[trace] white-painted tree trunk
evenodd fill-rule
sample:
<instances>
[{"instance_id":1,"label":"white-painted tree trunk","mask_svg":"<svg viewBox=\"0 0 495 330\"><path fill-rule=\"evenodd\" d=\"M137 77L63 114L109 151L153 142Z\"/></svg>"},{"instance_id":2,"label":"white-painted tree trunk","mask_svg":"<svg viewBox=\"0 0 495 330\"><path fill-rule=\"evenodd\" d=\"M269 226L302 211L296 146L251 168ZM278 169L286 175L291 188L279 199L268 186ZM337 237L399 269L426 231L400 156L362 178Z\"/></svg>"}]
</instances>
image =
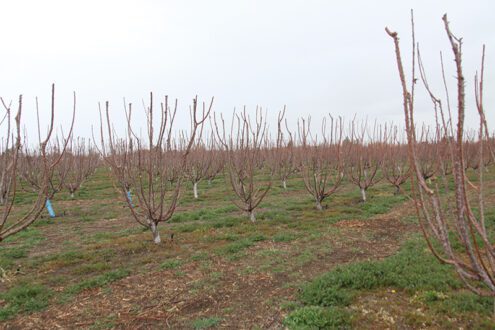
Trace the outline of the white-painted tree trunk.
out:
<instances>
[{"instance_id":1,"label":"white-painted tree trunk","mask_svg":"<svg viewBox=\"0 0 495 330\"><path fill-rule=\"evenodd\" d=\"M282 182L284 190L285 189L286 191L287 187L287 184L285 178Z\"/></svg>"},{"instance_id":2,"label":"white-painted tree trunk","mask_svg":"<svg viewBox=\"0 0 495 330\"><path fill-rule=\"evenodd\" d=\"M159 233L158 228L154 221L150 221L150 230L152 231L154 243L156 244L160 244L161 242L161 238Z\"/></svg>"},{"instance_id":3,"label":"white-painted tree trunk","mask_svg":"<svg viewBox=\"0 0 495 330\"><path fill-rule=\"evenodd\" d=\"M362 202L366 202L366 190L363 188L361 188L361 196Z\"/></svg>"},{"instance_id":4,"label":"white-painted tree trunk","mask_svg":"<svg viewBox=\"0 0 495 330\"><path fill-rule=\"evenodd\" d=\"M321 201L317 200L316 201L316 206L317 210L322 211L323 209L323 205L322 207Z\"/></svg>"},{"instance_id":5,"label":"white-painted tree trunk","mask_svg":"<svg viewBox=\"0 0 495 330\"><path fill-rule=\"evenodd\" d=\"M197 184L198 186L197 182L194 182L193 186L194 198L197 199L198 197L198 189Z\"/></svg>"},{"instance_id":6,"label":"white-painted tree trunk","mask_svg":"<svg viewBox=\"0 0 495 330\"><path fill-rule=\"evenodd\" d=\"M71 198L74 199L74 197L75 197L73 192L71 192Z\"/></svg>"},{"instance_id":7,"label":"white-painted tree trunk","mask_svg":"<svg viewBox=\"0 0 495 330\"><path fill-rule=\"evenodd\" d=\"M249 213L250 218L251 222L254 222L252 223L256 222L256 218L254 210L251 210Z\"/></svg>"}]
</instances>

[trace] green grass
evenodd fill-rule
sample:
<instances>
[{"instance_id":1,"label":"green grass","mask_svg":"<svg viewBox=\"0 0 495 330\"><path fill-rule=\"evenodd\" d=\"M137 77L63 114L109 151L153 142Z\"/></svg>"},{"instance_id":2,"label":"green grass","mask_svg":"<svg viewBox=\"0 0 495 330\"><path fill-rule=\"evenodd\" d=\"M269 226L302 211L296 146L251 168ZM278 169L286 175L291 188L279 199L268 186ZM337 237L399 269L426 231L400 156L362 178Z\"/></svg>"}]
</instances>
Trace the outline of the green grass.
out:
<instances>
[{"instance_id":1,"label":"green grass","mask_svg":"<svg viewBox=\"0 0 495 330\"><path fill-rule=\"evenodd\" d=\"M44 257L39 260L38 259L38 263L43 263L50 262L62 266L76 265L81 263L82 261L86 261L91 259L95 256L87 251L75 250L71 250L63 252L56 254L52 254Z\"/></svg>"},{"instance_id":2,"label":"green grass","mask_svg":"<svg viewBox=\"0 0 495 330\"><path fill-rule=\"evenodd\" d=\"M351 322L350 319L350 313L341 308L331 307L326 308L317 306L308 306L297 309L289 314L282 323L290 329L306 330L321 329L350 329Z\"/></svg>"},{"instance_id":3,"label":"green grass","mask_svg":"<svg viewBox=\"0 0 495 330\"><path fill-rule=\"evenodd\" d=\"M28 253L26 248L22 247L10 247L12 248L7 248L3 251L2 256L3 258L8 259L18 259L26 257Z\"/></svg>"},{"instance_id":4,"label":"green grass","mask_svg":"<svg viewBox=\"0 0 495 330\"><path fill-rule=\"evenodd\" d=\"M478 296L470 292L454 292L456 293L447 294L444 299L434 299L426 302L441 313L457 313L476 312L485 315L489 315L493 313L494 301L492 297L484 297Z\"/></svg>"},{"instance_id":5,"label":"green grass","mask_svg":"<svg viewBox=\"0 0 495 330\"><path fill-rule=\"evenodd\" d=\"M112 232L100 232L93 234L89 239L88 237L88 242L102 242L114 239L119 237L123 237L128 236L139 234L143 232L147 232L149 230L145 228L140 226L139 227L121 230L116 231Z\"/></svg>"},{"instance_id":6,"label":"green grass","mask_svg":"<svg viewBox=\"0 0 495 330\"><path fill-rule=\"evenodd\" d=\"M342 265L302 286L299 296L299 301L304 307L297 309L288 316L284 322L289 328L321 328L318 322L324 322L328 308L333 308L342 311L352 304L356 297L365 292L369 292L381 288L393 288L399 290L412 297L411 303L427 304L434 315L466 315L467 320L472 317L470 313L478 313L478 315L491 315L493 308L493 298L480 297L470 292L463 290L463 285L457 275L450 266L441 264L433 257L420 237L414 237L405 243L397 254L380 261L368 261ZM351 321L351 313L343 313L341 317L347 317L347 321Z\"/></svg>"},{"instance_id":7,"label":"green grass","mask_svg":"<svg viewBox=\"0 0 495 330\"><path fill-rule=\"evenodd\" d=\"M23 283L15 286L0 295L0 299L5 301L6 305L0 308L0 320L5 320L14 316L18 313L29 313L42 310L48 306L49 300L53 294L52 290L40 284L27 283Z\"/></svg>"},{"instance_id":8,"label":"green grass","mask_svg":"<svg viewBox=\"0 0 495 330\"><path fill-rule=\"evenodd\" d=\"M216 254L219 255L234 254L239 252L254 245L253 241L249 239L243 239L236 242L231 243L224 246L215 250Z\"/></svg>"},{"instance_id":9,"label":"green grass","mask_svg":"<svg viewBox=\"0 0 495 330\"><path fill-rule=\"evenodd\" d=\"M204 208L196 211L190 211L178 213L174 214L170 221L172 223L177 223L193 221L211 221L227 214L237 211L237 208L233 205L229 206L212 209Z\"/></svg>"},{"instance_id":10,"label":"green grass","mask_svg":"<svg viewBox=\"0 0 495 330\"><path fill-rule=\"evenodd\" d=\"M89 329L92 330L108 329L112 329L116 328L116 324L115 319L116 319L116 315L111 315L101 319L99 319L94 322Z\"/></svg>"},{"instance_id":11,"label":"green grass","mask_svg":"<svg viewBox=\"0 0 495 330\"><path fill-rule=\"evenodd\" d=\"M40 231L36 229L32 228L28 228L24 230L13 236L8 237L1 245L5 244L8 246L0 246L0 267L7 269L12 268L19 260L28 257L29 251L37 246L45 240Z\"/></svg>"},{"instance_id":12,"label":"green grass","mask_svg":"<svg viewBox=\"0 0 495 330\"><path fill-rule=\"evenodd\" d=\"M215 253L220 256L225 255L229 255L236 254L254 245L258 242L266 240L265 236L261 234L255 234L255 235L242 239L236 241L225 245L215 250Z\"/></svg>"},{"instance_id":13,"label":"green grass","mask_svg":"<svg viewBox=\"0 0 495 330\"><path fill-rule=\"evenodd\" d=\"M179 268L182 264L183 263L181 260L171 259L173 260L168 260L162 263L160 266L161 269L175 269Z\"/></svg>"},{"instance_id":14,"label":"green grass","mask_svg":"<svg viewBox=\"0 0 495 330\"><path fill-rule=\"evenodd\" d=\"M89 279L84 280L77 284L71 286L65 289L64 292L66 295L71 296L75 295L85 290L95 288L102 287L113 282L129 276L130 272L125 269L120 269L108 272Z\"/></svg>"},{"instance_id":15,"label":"green grass","mask_svg":"<svg viewBox=\"0 0 495 330\"><path fill-rule=\"evenodd\" d=\"M280 232L276 234L272 238L274 242L289 242L295 240L297 237L297 235L291 232Z\"/></svg>"},{"instance_id":16,"label":"green grass","mask_svg":"<svg viewBox=\"0 0 495 330\"><path fill-rule=\"evenodd\" d=\"M195 261L199 261L206 260L209 258L209 254L206 252L199 252L195 254L194 254L191 256L191 260Z\"/></svg>"},{"instance_id":17,"label":"green grass","mask_svg":"<svg viewBox=\"0 0 495 330\"><path fill-rule=\"evenodd\" d=\"M210 317L206 318L203 318L195 320L191 323L193 328L198 330L211 328L217 326L222 320L221 318L217 317Z\"/></svg>"},{"instance_id":18,"label":"green grass","mask_svg":"<svg viewBox=\"0 0 495 330\"><path fill-rule=\"evenodd\" d=\"M4 241L4 243L17 242L22 241L23 244L31 246L36 244L44 240L45 238L41 236L41 232L40 231L30 227L29 227L24 230L18 233L14 236L7 237Z\"/></svg>"},{"instance_id":19,"label":"green grass","mask_svg":"<svg viewBox=\"0 0 495 330\"><path fill-rule=\"evenodd\" d=\"M312 250L306 250L304 251L303 251L299 254L293 258L294 262L296 265L297 266L302 266L316 259L316 257Z\"/></svg>"},{"instance_id":20,"label":"green grass","mask_svg":"<svg viewBox=\"0 0 495 330\"><path fill-rule=\"evenodd\" d=\"M75 274L79 274L83 275L101 272L105 271L110 269L111 267L112 266L107 263L103 262L97 262L95 263L85 263L79 266L73 270L74 275Z\"/></svg>"},{"instance_id":21,"label":"green grass","mask_svg":"<svg viewBox=\"0 0 495 330\"><path fill-rule=\"evenodd\" d=\"M422 239L416 238L406 243L397 254L380 261L373 261L361 262L338 267L304 286L300 298L306 304L324 306L344 306L350 303L357 290L370 290L382 287L392 287L413 293L417 291L436 290L441 292L461 288L462 284L456 275L449 266L440 264L426 249Z\"/></svg>"}]
</instances>

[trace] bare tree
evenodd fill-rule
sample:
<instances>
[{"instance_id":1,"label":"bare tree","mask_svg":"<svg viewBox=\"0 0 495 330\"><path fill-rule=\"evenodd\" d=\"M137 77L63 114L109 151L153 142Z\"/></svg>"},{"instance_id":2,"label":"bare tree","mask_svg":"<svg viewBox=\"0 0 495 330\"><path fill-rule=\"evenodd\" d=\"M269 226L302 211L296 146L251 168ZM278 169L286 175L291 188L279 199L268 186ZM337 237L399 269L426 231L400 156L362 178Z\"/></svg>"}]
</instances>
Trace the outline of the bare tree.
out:
<instances>
[{"instance_id":1,"label":"bare tree","mask_svg":"<svg viewBox=\"0 0 495 330\"><path fill-rule=\"evenodd\" d=\"M382 150L384 145L381 142L380 129L375 125L371 134L368 131L367 122L363 123L359 132L357 132L355 122L351 122L352 153L348 153L345 169L349 180L360 189L362 202L366 202L367 198L366 192L371 187L380 181L379 170L383 160ZM365 139L368 134L367 141Z\"/></svg>"},{"instance_id":2,"label":"bare tree","mask_svg":"<svg viewBox=\"0 0 495 330\"><path fill-rule=\"evenodd\" d=\"M480 142L478 139L478 135L476 131L467 132L464 143L463 149L465 153L464 159L466 160L465 165L466 169L478 170L480 162L481 161L486 169L488 165L490 165L492 158L490 150L490 141L487 139L483 144L483 150L480 150Z\"/></svg>"},{"instance_id":3,"label":"bare tree","mask_svg":"<svg viewBox=\"0 0 495 330\"><path fill-rule=\"evenodd\" d=\"M484 113L483 100L484 46L481 64L481 74L475 76L475 94L479 117L478 146L480 152L477 185L470 182L466 176L464 146L465 91L465 79L462 66L462 39L458 38L451 32L447 16L443 16L444 27L453 52L456 67L457 89L457 126L455 130L452 124L453 118L448 105L448 111L444 111L442 101L433 93L425 78L424 83L440 119L442 136L448 145L448 153L453 165L454 200L442 195L438 184L429 184L422 175L419 162L414 117L414 86L416 57L417 53L422 76L424 72L414 38L414 21L411 13L413 47L412 54L412 71L411 84L407 84L400 51L398 34L386 28L386 32L394 41L396 57L403 97L403 104L411 165L413 169L412 190L418 217L423 234L432 252L441 262L452 265L468 288L479 295L495 296L495 249L489 238L485 223L483 177L484 168L483 157L483 145L489 140L488 129ZM461 249L456 249L452 246L451 236L460 241ZM447 104L451 103L447 95ZM451 231L455 234L450 236ZM449 205L449 200L453 205Z\"/></svg>"},{"instance_id":4,"label":"bare tree","mask_svg":"<svg viewBox=\"0 0 495 330\"><path fill-rule=\"evenodd\" d=\"M441 139L437 132L433 137L429 128L423 125L420 138L418 140L417 148L418 165L424 179L428 180L436 175L439 170L443 169L447 174L449 171L449 162L442 162L445 150L442 147Z\"/></svg>"},{"instance_id":5,"label":"bare tree","mask_svg":"<svg viewBox=\"0 0 495 330\"><path fill-rule=\"evenodd\" d=\"M224 151L218 148L217 144L213 142L213 147L211 147L209 151L211 155L211 162L206 173L205 177L208 181L208 185L211 185L212 181L224 170L226 161L226 155Z\"/></svg>"},{"instance_id":6,"label":"bare tree","mask_svg":"<svg viewBox=\"0 0 495 330\"><path fill-rule=\"evenodd\" d=\"M214 154L212 149L212 145L208 148L202 140L201 137L202 134L199 134L197 140L192 148L184 171L187 178L193 186L193 193L195 199L199 198L198 191L198 183L206 177L213 162L213 158Z\"/></svg>"},{"instance_id":7,"label":"bare tree","mask_svg":"<svg viewBox=\"0 0 495 330\"><path fill-rule=\"evenodd\" d=\"M301 119L299 125L299 132L300 148L298 154L300 159L301 171L305 187L309 194L314 198L317 210L323 210L322 202L326 198L334 194L341 185L344 175L344 162L345 154L343 148L343 121L341 117L337 120L330 116L330 124L327 126L327 119L323 118L321 130L321 142L310 134L311 126L311 119L309 116L307 120Z\"/></svg>"},{"instance_id":8,"label":"bare tree","mask_svg":"<svg viewBox=\"0 0 495 330\"><path fill-rule=\"evenodd\" d=\"M67 139L63 137L63 130L61 133L62 137L61 139L57 136L46 144L45 148L46 154L44 158L39 148L32 148L29 144L27 134L24 135L25 146L21 155L22 159L19 165L19 172L21 179L21 183L26 182L30 188L24 188L25 190L35 192L40 190L45 179L44 175L48 173L48 185L46 206L51 217L55 216L51 205L51 201L57 193L63 189L70 167L65 164L65 159L72 140L72 136L75 116L73 114L73 119ZM41 130L39 117L38 98L36 98L36 108L38 128L38 144L42 144L41 137ZM53 164L52 170L47 173L40 171L45 160Z\"/></svg>"},{"instance_id":9,"label":"bare tree","mask_svg":"<svg viewBox=\"0 0 495 330\"><path fill-rule=\"evenodd\" d=\"M295 158L295 143L293 134L288 127L287 120L284 120L286 108L285 106L278 116L277 131L276 148L271 148L270 162L273 169L281 182L284 189L287 189L287 182L290 176L297 172L298 168Z\"/></svg>"},{"instance_id":10,"label":"bare tree","mask_svg":"<svg viewBox=\"0 0 495 330\"><path fill-rule=\"evenodd\" d=\"M39 150L30 148L25 148L21 155L21 160L19 164L19 172L22 185L25 181L29 187L23 187L25 191L36 192L43 188L46 173L48 175L48 187L46 192L47 198L45 204L50 217L54 218L56 215L52 205L52 201L55 195L63 189L70 167L64 164L64 160L66 153L64 150L66 146L65 142L61 144L57 137L55 143L46 145L46 154L44 158ZM51 172L45 173L40 170L45 160L51 163L56 164ZM27 138L24 139L27 143Z\"/></svg>"},{"instance_id":11,"label":"bare tree","mask_svg":"<svg viewBox=\"0 0 495 330\"><path fill-rule=\"evenodd\" d=\"M59 167L60 177L65 176L63 183L65 189L67 189L70 194L71 198L74 198L76 191L79 190L83 183L95 172L99 162L99 154L95 151L90 142L82 138L77 138L75 141L72 139L63 158Z\"/></svg>"},{"instance_id":12,"label":"bare tree","mask_svg":"<svg viewBox=\"0 0 495 330\"><path fill-rule=\"evenodd\" d=\"M395 196L402 192L401 186L408 180L411 173L411 168L409 165L407 149L407 145L402 143L402 139L398 135L398 130L397 126L391 126L390 130L385 133L384 141L385 139L382 167L382 172L383 176L389 183L395 187Z\"/></svg>"},{"instance_id":13,"label":"bare tree","mask_svg":"<svg viewBox=\"0 0 495 330\"><path fill-rule=\"evenodd\" d=\"M256 118L253 124L245 109L239 115L234 112L229 136L227 137L224 118L222 116L219 124L215 118L214 122L215 126L215 130L219 141L227 153L227 174L232 188L238 200L233 202L239 209L247 213L252 222L256 222L255 210L262 201L270 189L272 184L271 180L264 186L259 183L256 177L264 174L258 169L262 168L263 159L261 157L267 129L267 125L260 108L256 108Z\"/></svg>"},{"instance_id":14,"label":"bare tree","mask_svg":"<svg viewBox=\"0 0 495 330\"><path fill-rule=\"evenodd\" d=\"M174 213L178 202L183 176L178 176L174 183L170 184L168 172L170 164L179 164L184 170L187 158L195 141L197 132L202 126L209 114L213 103L213 98L208 108L203 102L202 114L198 116L198 109L197 98L194 98L191 110L191 131L185 145L176 145L171 139L174 119L177 108L177 100L171 110L168 103L168 96L164 101L159 112L158 126L156 125L155 112L153 105L153 94L150 92L150 103L145 110L147 119L147 134L146 139L139 138L134 132L132 125L132 107L130 103L126 111L128 133L125 139L118 139L112 128L109 111L109 102L105 106L106 122L108 134L108 146L104 141L103 126L103 120L101 120L100 130L101 136L101 151L105 160L112 169L112 173L118 184L119 189L133 217L138 223L151 231L155 243L159 244L161 240L158 228L158 223L168 221ZM135 200L131 202L130 193L131 188L136 196ZM172 163L169 158L173 158Z\"/></svg>"},{"instance_id":15,"label":"bare tree","mask_svg":"<svg viewBox=\"0 0 495 330\"><path fill-rule=\"evenodd\" d=\"M0 220L0 241L26 228L38 218L42 211L48 198L49 180L62 157L68 142L68 138L65 142L58 157L50 158L47 153L47 146L52 136L54 128L55 106L55 86L52 84L51 103L51 115L47 133L43 141L40 137L39 152L42 161L37 171L43 173L40 187L36 192L36 198L34 203L30 209L23 215L18 217L14 216L10 216L14 205L17 187L18 168L22 146L20 128L21 124L22 104L22 95L19 96L18 109L15 119L15 131L11 126L11 111L10 106L5 103L3 99L0 99L7 113L6 118L6 124L7 128L3 148L0 153L9 159L4 163L8 165L2 169L3 173L10 176L11 180L6 190L2 216ZM69 132L68 137L72 136L73 127L75 118L76 98L74 92L72 120Z\"/></svg>"},{"instance_id":16,"label":"bare tree","mask_svg":"<svg viewBox=\"0 0 495 330\"><path fill-rule=\"evenodd\" d=\"M43 159L41 155L39 150L34 149L27 146L25 146L21 152L19 156L21 160L18 166L18 174L20 178L20 184L24 191L29 192L34 192L38 191L42 187L44 180L44 173L38 170L43 167ZM26 144L28 143L25 137Z\"/></svg>"},{"instance_id":17,"label":"bare tree","mask_svg":"<svg viewBox=\"0 0 495 330\"><path fill-rule=\"evenodd\" d=\"M470 131L466 134L463 148L464 152L465 166L465 170L470 169L477 170L479 166L480 160L479 158L480 154L479 145L479 141L477 141L477 132ZM485 154L487 153L482 153Z\"/></svg>"}]
</instances>

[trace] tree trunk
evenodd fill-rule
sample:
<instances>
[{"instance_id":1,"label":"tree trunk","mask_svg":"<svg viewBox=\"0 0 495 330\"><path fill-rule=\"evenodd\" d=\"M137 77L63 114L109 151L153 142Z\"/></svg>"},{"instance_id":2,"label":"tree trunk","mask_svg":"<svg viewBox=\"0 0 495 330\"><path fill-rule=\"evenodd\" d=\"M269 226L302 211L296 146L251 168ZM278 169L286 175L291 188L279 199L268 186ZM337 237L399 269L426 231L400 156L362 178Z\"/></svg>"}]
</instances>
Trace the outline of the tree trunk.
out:
<instances>
[{"instance_id":1,"label":"tree trunk","mask_svg":"<svg viewBox=\"0 0 495 330\"><path fill-rule=\"evenodd\" d=\"M71 192L70 197L71 195L71 199L74 199L75 195L74 197L74 192Z\"/></svg>"},{"instance_id":2,"label":"tree trunk","mask_svg":"<svg viewBox=\"0 0 495 330\"><path fill-rule=\"evenodd\" d=\"M153 239L155 244L160 244L161 242L161 240L158 228L155 222L154 221L150 221L150 230L152 231Z\"/></svg>"},{"instance_id":3,"label":"tree trunk","mask_svg":"<svg viewBox=\"0 0 495 330\"><path fill-rule=\"evenodd\" d=\"M197 182L194 182L193 186L194 198L197 199L198 199L198 193Z\"/></svg>"},{"instance_id":4,"label":"tree trunk","mask_svg":"<svg viewBox=\"0 0 495 330\"><path fill-rule=\"evenodd\" d=\"M363 188L361 188L361 198L362 202L366 202L366 190Z\"/></svg>"},{"instance_id":5,"label":"tree trunk","mask_svg":"<svg viewBox=\"0 0 495 330\"><path fill-rule=\"evenodd\" d=\"M284 178L282 182L284 190L288 189L287 188L287 184L285 179Z\"/></svg>"},{"instance_id":6,"label":"tree trunk","mask_svg":"<svg viewBox=\"0 0 495 330\"><path fill-rule=\"evenodd\" d=\"M251 222L254 222L252 223L256 222L256 218L254 210L251 210L249 213L249 215Z\"/></svg>"},{"instance_id":7,"label":"tree trunk","mask_svg":"<svg viewBox=\"0 0 495 330\"><path fill-rule=\"evenodd\" d=\"M211 186L212 182L212 180L210 179L208 179L208 185Z\"/></svg>"},{"instance_id":8,"label":"tree trunk","mask_svg":"<svg viewBox=\"0 0 495 330\"><path fill-rule=\"evenodd\" d=\"M316 206L317 210L322 211L323 209L323 205L322 207L321 201L317 200L316 201Z\"/></svg>"},{"instance_id":9,"label":"tree trunk","mask_svg":"<svg viewBox=\"0 0 495 330\"><path fill-rule=\"evenodd\" d=\"M401 191L400 185L398 185L397 184L396 189L394 193L394 195L398 195L402 192Z\"/></svg>"}]
</instances>

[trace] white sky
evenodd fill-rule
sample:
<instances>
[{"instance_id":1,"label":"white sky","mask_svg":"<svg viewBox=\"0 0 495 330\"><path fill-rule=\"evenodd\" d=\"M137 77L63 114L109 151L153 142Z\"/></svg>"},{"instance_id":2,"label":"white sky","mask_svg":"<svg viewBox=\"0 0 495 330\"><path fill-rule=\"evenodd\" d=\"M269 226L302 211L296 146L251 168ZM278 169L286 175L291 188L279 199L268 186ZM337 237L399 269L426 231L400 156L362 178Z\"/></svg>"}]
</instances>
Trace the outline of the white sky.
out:
<instances>
[{"instance_id":1,"label":"white sky","mask_svg":"<svg viewBox=\"0 0 495 330\"><path fill-rule=\"evenodd\" d=\"M80 1L72 0L58 1L0 0L0 96L15 100L20 93L24 94L24 122L29 131L35 126L34 97L38 95L43 113L49 110L50 84L55 81L57 90L57 124L67 124L70 118L72 90L76 91L78 100L76 128L76 135L90 136L91 125L98 124L98 102L110 101L115 125L123 124L123 97L134 103L136 109L141 109L141 100L152 90L157 100L166 94L178 99L181 113L180 128L188 127L187 107L194 94L205 100L215 96L214 111L230 114L233 108L246 105L252 113L257 105L267 108L272 127L276 125L276 114L286 103L292 124L301 116L310 114L317 119L329 112L335 115L353 116L402 123L401 93L396 66L392 41L384 31L385 25L399 32L404 55L410 56L410 8L415 10L416 36L419 41L432 85L443 96L440 80L439 51L443 51L447 63L448 77L454 83L452 57L441 19L447 11L453 32L464 38L464 64L469 111L467 121L472 128L477 125L473 97L473 75L479 66L482 43L487 46L485 89L485 107L491 128L495 127L494 103L495 27L493 1L280 1L215 1L92 0ZM417 116L419 120L432 120L433 114L429 101L420 86L417 101Z\"/></svg>"}]
</instances>

